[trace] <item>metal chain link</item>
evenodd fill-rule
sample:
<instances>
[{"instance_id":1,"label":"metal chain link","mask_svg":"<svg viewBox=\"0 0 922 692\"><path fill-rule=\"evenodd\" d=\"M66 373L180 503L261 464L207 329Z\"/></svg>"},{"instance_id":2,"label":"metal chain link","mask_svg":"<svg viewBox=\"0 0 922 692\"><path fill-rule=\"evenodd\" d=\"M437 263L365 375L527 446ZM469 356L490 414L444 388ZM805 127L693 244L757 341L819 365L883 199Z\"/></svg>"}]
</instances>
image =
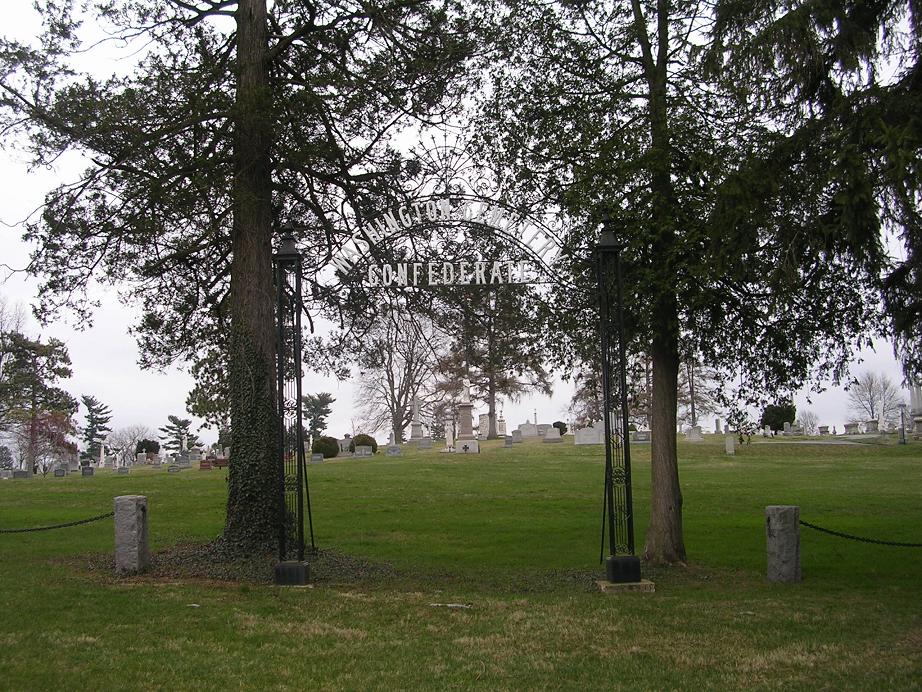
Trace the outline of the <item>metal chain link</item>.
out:
<instances>
[{"instance_id":1,"label":"metal chain link","mask_svg":"<svg viewBox=\"0 0 922 692\"><path fill-rule=\"evenodd\" d=\"M916 548L922 548L922 543L913 543L888 541L862 537L821 527L805 521L801 520L798 522L802 525L827 534L847 539L865 543L889 546Z\"/></svg>"},{"instance_id":2,"label":"metal chain link","mask_svg":"<svg viewBox=\"0 0 922 692\"><path fill-rule=\"evenodd\" d=\"M38 527L10 529L4 529L0 528L0 534L33 532L42 531L75 526L89 523L114 516L114 511L89 518L55 525Z\"/></svg>"}]
</instances>

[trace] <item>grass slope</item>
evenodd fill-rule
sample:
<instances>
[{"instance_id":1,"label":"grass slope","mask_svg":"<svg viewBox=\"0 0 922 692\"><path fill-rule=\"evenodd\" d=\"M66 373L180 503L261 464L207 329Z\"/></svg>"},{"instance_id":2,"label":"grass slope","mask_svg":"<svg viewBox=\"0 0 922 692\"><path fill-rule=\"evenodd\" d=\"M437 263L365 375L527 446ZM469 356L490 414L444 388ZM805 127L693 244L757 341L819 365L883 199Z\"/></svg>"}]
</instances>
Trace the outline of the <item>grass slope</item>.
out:
<instances>
[{"instance_id":1,"label":"grass slope","mask_svg":"<svg viewBox=\"0 0 922 692\"><path fill-rule=\"evenodd\" d=\"M922 542L922 446L822 446L756 442L729 458L723 454L723 438L709 437L703 444L679 444L690 568L646 570L657 585L657 594L608 596L587 589L588 576L598 572L602 469L599 448L529 442L509 450L491 442L477 458L426 452L369 460L334 460L309 469L318 546L394 565L393 573L380 578L319 583L308 589L280 589L256 584L141 578L119 580L83 567L85 554L112 551L112 520L43 533L0 535L0 688L181 689L381 689L692 689L697 688L918 689L922 683L922 551L867 545L802 530L803 584L782 586L764 582L764 505L799 504L802 518L840 530L894 540ZM153 548L212 538L223 528L224 472L133 470L132 475L0 482L0 527L36 526L86 517L109 510L116 494L148 495ZM635 499L639 545L646 527L649 492L649 447L635 446ZM451 609L433 603L469 603L470 609Z\"/></svg>"}]
</instances>

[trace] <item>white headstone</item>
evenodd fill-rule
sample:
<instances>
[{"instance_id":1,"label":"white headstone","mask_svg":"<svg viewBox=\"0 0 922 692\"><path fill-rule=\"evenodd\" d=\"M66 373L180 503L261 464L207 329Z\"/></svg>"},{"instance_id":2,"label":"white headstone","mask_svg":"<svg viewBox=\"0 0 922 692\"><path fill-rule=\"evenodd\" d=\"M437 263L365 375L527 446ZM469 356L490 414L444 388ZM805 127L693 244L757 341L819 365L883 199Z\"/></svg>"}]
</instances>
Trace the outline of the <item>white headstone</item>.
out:
<instances>
[{"instance_id":1,"label":"white headstone","mask_svg":"<svg viewBox=\"0 0 922 692\"><path fill-rule=\"evenodd\" d=\"M523 438L529 438L538 437L538 430L536 425L527 421L519 426L519 430Z\"/></svg>"},{"instance_id":2,"label":"white headstone","mask_svg":"<svg viewBox=\"0 0 922 692\"><path fill-rule=\"evenodd\" d=\"M558 443L562 441L559 428L551 426L545 431L543 438L543 442L548 443Z\"/></svg>"},{"instance_id":3,"label":"white headstone","mask_svg":"<svg viewBox=\"0 0 922 692\"><path fill-rule=\"evenodd\" d=\"M576 430L574 434L576 445L599 445L604 444L604 424L600 421L591 423L588 427Z\"/></svg>"},{"instance_id":4,"label":"white headstone","mask_svg":"<svg viewBox=\"0 0 922 692\"><path fill-rule=\"evenodd\" d=\"M731 456L735 455L735 436L731 435L727 435L725 438L725 450L726 454Z\"/></svg>"}]
</instances>

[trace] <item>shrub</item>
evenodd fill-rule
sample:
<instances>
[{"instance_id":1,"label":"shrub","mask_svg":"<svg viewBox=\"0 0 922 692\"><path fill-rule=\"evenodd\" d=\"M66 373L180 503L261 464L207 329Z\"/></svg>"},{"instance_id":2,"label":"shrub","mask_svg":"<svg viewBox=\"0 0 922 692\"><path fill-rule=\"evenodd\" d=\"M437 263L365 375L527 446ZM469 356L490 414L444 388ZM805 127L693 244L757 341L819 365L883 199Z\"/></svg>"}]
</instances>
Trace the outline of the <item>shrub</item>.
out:
<instances>
[{"instance_id":1,"label":"shrub","mask_svg":"<svg viewBox=\"0 0 922 692\"><path fill-rule=\"evenodd\" d=\"M378 446L377 442L372 436L364 434L359 434L352 439L349 446L350 452L355 452L356 446L371 446L373 455L377 452Z\"/></svg>"},{"instance_id":2,"label":"shrub","mask_svg":"<svg viewBox=\"0 0 922 692\"><path fill-rule=\"evenodd\" d=\"M561 421L557 421L552 424L552 426L559 429L561 437L566 434L567 430L567 424Z\"/></svg>"},{"instance_id":3,"label":"shrub","mask_svg":"<svg viewBox=\"0 0 922 692\"><path fill-rule=\"evenodd\" d=\"M325 459L337 457L339 450L339 443L337 439L329 436L322 436L314 440L311 450L314 453L322 453Z\"/></svg>"}]
</instances>

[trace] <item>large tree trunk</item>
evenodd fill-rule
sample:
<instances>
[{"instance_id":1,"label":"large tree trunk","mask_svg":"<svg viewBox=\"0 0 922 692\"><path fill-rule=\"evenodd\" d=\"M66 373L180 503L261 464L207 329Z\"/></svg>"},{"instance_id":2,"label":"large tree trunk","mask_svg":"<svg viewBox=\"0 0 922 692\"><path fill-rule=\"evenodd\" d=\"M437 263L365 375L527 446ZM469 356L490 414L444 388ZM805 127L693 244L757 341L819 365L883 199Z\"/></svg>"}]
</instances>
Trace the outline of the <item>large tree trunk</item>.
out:
<instances>
[{"instance_id":1,"label":"large tree trunk","mask_svg":"<svg viewBox=\"0 0 922 692\"><path fill-rule=\"evenodd\" d=\"M498 439L496 416L496 389L493 376L491 375L488 382L488 395L487 399L488 407L488 418L489 422L487 435L487 439Z\"/></svg>"},{"instance_id":2,"label":"large tree trunk","mask_svg":"<svg viewBox=\"0 0 922 692\"><path fill-rule=\"evenodd\" d=\"M675 299L664 295L657 306L657 320L652 351L653 360L651 470L651 510L644 554L645 559L654 564L684 563L686 559L682 526L682 498L678 474L676 432L677 392L679 365L677 334L677 312Z\"/></svg>"},{"instance_id":3,"label":"large tree trunk","mask_svg":"<svg viewBox=\"0 0 922 692\"><path fill-rule=\"evenodd\" d=\"M679 334L678 303L674 289L676 241L675 232L676 207L671 178L671 151L667 99L669 25L668 27L669 0L657 0L657 41L655 63L645 29L643 35L646 73L649 92L649 111L651 135L649 170L651 179L653 236L652 253L657 261L652 289L654 293L654 314L652 346L653 378L651 409L651 515L646 537L644 558L652 564L684 563L686 559L682 528L682 497L679 483L676 438L677 400L679 360L678 345ZM639 3L634 0L635 16L642 16Z\"/></svg>"},{"instance_id":4,"label":"large tree trunk","mask_svg":"<svg viewBox=\"0 0 922 692\"><path fill-rule=\"evenodd\" d=\"M274 296L271 259L272 220L270 147L272 140L272 100L269 86L266 0L240 0L236 13L237 33L237 81L235 118L232 252L230 301L231 305L231 328L229 372L232 437L225 539L237 552L268 551L276 546L283 519L281 505L281 472L278 443L279 427L276 411Z\"/></svg>"}]
</instances>

